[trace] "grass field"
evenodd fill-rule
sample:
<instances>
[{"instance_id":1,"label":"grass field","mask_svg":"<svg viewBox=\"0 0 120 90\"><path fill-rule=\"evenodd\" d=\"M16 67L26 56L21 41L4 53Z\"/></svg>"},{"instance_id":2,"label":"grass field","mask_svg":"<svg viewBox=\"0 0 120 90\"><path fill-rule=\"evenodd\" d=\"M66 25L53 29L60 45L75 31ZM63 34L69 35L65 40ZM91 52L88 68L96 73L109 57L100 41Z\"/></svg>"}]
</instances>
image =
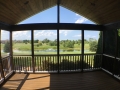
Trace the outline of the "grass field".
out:
<instances>
[{"instance_id":1,"label":"grass field","mask_svg":"<svg viewBox=\"0 0 120 90\"><path fill-rule=\"evenodd\" d=\"M24 44L26 43L13 43L13 49L21 50L25 51L23 50L31 50L31 44L30 43ZM52 46L45 44L44 44L41 46L37 46L35 42L34 47L35 50L46 49L52 48L53 49L57 49L57 46ZM78 44L74 44L74 48L73 49L77 50L81 50L81 43L79 46ZM89 50L89 44L85 44L84 48L85 47L84 49L86 50ZM60 49L67 49L69 48L64 48L63 45L60 45ZM5 48L4 47L4 44L1 44L1 49Z\"/></svg>"},{"instance_id":2,"label":"grass field","mask_svg":"<svg viewBox=\"0 0 120 90\"><path fill-rule=\"evenodd\" d=\"M30 43L24 44L26 43L14 43L13 46L13 55L31 55L31 44ZM43 46L39 46L35 45L38 43L34 43L34 51L35 49L34 53L35 55L44 54L57 54L57 51L55 52L48 51L50 52L44 51L39 51L41 50L52 49L56 50L57 48L57 46L50 46L46 44L42 45ZM58 53L63 54L81 54L81 50L80 52L81 48L81 43L80 45L76 44L74 44L74 48L71 48L76 51L67 51L68 49L72 49L70 48L64 48L61 44L60 46L60 50L66 50ZM96 53L94 52L89 51L89 44L85 44L84 48L85 50L84 54L85 53ZM2 52L2 55L3 57L7 55L7 53ZM4 46L4 44L1 44L1 50L3 50Z\"/></svg>"}]
</instances>

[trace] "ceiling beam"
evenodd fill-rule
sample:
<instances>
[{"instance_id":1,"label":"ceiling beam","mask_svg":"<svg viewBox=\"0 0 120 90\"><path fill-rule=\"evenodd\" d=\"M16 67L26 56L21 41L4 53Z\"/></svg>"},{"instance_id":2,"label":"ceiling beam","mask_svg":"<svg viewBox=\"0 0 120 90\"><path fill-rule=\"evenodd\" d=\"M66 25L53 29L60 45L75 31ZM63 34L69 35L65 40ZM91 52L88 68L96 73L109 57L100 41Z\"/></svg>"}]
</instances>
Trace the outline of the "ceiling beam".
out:
<instances>
[{"instance_id":1,"label":"ceiling beam","mask_svg":"<svg viewBox=\"0 0 120 90\"><path fill-rule=\"evenodd\" d=\"M113 30L114 29L115 30L120 29L120 22L113 22L115 23L106 24L104 25L106 30Z\"/></svg>"},{"instance_id":2,"label":"ceiling beam","mask_svg":"<svg viewBox=\"0 0 120 90\"><path fill-rule=\"evenodd\" d=\"M68 30L66 29L71 30L101 30L102 31L104 27L103 25L99 25L89 24L81 24L67 23L58 23L60 24L54 23L39 23L35 24L27 24L13 25L11 26L11 30L16 31L20 30L18 31L26 30L54 30L58 28L61 29L65 29Z\"/></svg>"},{"instance_id":3,"label":"ceiling beam","mask_svg":"<svg viewBox=\"0 0 120 90\"><path fill-rule=\"evenodd\" d=\"M0 22L0 29L6 30L10 30L10 26L11 25L7 24Z\"/></svg>"}]
</instances>

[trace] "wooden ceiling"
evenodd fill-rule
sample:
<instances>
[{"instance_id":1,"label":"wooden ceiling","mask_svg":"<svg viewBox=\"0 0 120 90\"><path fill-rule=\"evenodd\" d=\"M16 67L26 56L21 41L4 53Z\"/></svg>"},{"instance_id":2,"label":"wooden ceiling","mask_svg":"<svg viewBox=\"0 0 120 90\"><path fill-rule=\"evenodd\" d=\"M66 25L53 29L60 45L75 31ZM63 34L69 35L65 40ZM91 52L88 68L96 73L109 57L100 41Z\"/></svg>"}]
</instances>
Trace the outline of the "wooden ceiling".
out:
<instances>
[{"instance_id":1,"label":"wooden ceiling","mask_svg":"<svg viewBox=\"0 0 120 90\"><path fill-rule=\"evenodd\" d=\"M16 24L24 20L25 19L26 19L34 15L35 14L39 13L40 12L56 5L57 1L58 0L0 0L0 22L2 22L10 24Z\"/></svg>"},{"instance_id":2,"label":"wooden ceiling","mask_svg":"<svg viewBox=\"0 0 120 90\"><path fill-rule=\"evenodd\" d=\"M98 24L106 24L120 21L120 0L61 0L61 5L62 5L67 8L70 9L75 12L89 19Z\"/></svg>"},{"instance_id":3,"label":"wooden ceiling","mask_svg":"<svg viewBox=\"0 0 120 90\"><path fill-rule=\"evenodd\" d=\"M120 0L61 0L60 3L60 5L79 14L98 24L106 24L120 21ZM10 24L16 24L36 14L53 6L57 5L57 0L0 0L0 22Z\"/></svg>"}]
</instances>

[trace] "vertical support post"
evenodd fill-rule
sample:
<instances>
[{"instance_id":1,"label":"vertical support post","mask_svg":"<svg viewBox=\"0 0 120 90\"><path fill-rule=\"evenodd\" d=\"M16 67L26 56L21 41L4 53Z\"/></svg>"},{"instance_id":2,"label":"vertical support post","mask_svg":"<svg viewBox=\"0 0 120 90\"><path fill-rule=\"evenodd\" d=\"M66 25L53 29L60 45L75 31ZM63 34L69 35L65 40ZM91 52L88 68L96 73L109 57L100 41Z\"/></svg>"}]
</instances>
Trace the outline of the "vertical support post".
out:
<instances>
[{"instance_id":1,"label":"vertical support post","mask_svg":"<svg viewBox=\"0 0 120 90\"><path fill-rule=\"evenodd\" d=\"M116 54L115 52L115 58L117 58L118 54L118 31L117 29L115 35L116 33L116 45L115 50Z\"/></svg>"},{"instance_id":2,"label":"vertical support post","mask_svg":"<svg viewBox=\"0 0 120 90\"><path fill-rule=\"evenodd\" d=\"M0 66L1 70L1 77L4 78L5 81L4 71L3 70L3 66L1 54L1 28L0 30L0 60L1 68Z\"/></svg>"},{"instance_id":3,"label":"vertical support post","mask_svg":"<svg viewBox=\"0 0 120 90\"><path fill-rule=\"evenodd\" d=\"M32 61L33 73L35 73L35 69L34 56L34 30L31 30L31 47L32 57Z\"/></svg>"},{"instance_id":4,"label":"vertical support post","mask_svg":"<svg viewBox=\"0 0 120 90\"><path fill-rule=\"evenodd\" d=\"M57 22L59 25L60 21L60 0L58 0L57 3ZM59 28L58 27L58 29L59 29Z\"/></svg>"},{"instance_id":5,"label":"vertical support post","mask_svg":"<svg viewBox=\"0 0 120 90\"><path fill-rule=\"evenodd\" d=\"M118 30L115 30L115 44L116 42L115 46L116 44L115 49L115 57L113 67L113 76L116 72L116 75L118 70L115 69L118 69L117 62L118 64L117 60L118 52Z\"/></svg>"},{"instance_id":6,"label":"vertical support post","mask_svg":"<svg viewBox=\"0 0 120 90\"><path fill-rule=\"evenodd\" d=\"M11 70L14 70L13 59L13 53L12 40L12 31L10 29L10 62Z\"/></svg>"},{"instance_id":7,"label":"vertical support post","mask_svg":"<svg viewBox=\"0 0 120 90\"><path fill-rule=\"evenodd\" d=\"M117 39L116 50L116 58L118 55L118 51L119 45L118 47L119 40L118 42L119 38L119 34L118 36L119 31L117 29Z\"/></svg>"},{"instance_id":8,"label":"vertical support post","mask_svg":"<svg viewBox=\"0 0 120 90\"><path fill-rule=\"evenodd\" d=\"M102 41L102 54L104 54L104 37L103 39L104 35L104 31L105 30L101 31Z\"/></svg>"},{"instance_id":9,"label":"vertical support post","mask_svg":"<svg viewBox=\"0 0 120 90\"><path fill-rule=\"evenodd\" d=\"M59 3L60 5L60 0L57 0L57 54L58 66L58 74L60 70L59 69L59 29L60 17L60 8Z\"/></svg>"},{"instance_id":10,"label":"vertical support post","mask_svg":"<svg viewBox=\"0 0 120 90\"><path fill-rule=\"evenodd\" d=\"M0 31L0 61L2 60L1 51L1 28ZM0 62L0 63L1 63L2 62Z\"/></svg>"},{"instance_id":11,"label":"vertical support post","mask_svg":"<svg viewBox=\"0 0 120 90\"><path fill-rule=\"evenodd\" d=\"M104 55L104 49L105 45L104 40L105 42L104 37L104 31L105 33L104 29L101 33L102 37L102 60L101 64L102 62L101 69L103 66L103 62L104 58L103 53Z\"/></svg>"},{"instance_id":12,"label":"vertical support post","mask_svg":"<svg viewBox=\"0 0 120 90\"><path fill-rule=\"evenodd\" d=\"M84 30L82 30L82 45L81 49L82 57L82 71L83 73L83 68L84 68L83 64L84 60Z\"/></svg>"}]
</instances>

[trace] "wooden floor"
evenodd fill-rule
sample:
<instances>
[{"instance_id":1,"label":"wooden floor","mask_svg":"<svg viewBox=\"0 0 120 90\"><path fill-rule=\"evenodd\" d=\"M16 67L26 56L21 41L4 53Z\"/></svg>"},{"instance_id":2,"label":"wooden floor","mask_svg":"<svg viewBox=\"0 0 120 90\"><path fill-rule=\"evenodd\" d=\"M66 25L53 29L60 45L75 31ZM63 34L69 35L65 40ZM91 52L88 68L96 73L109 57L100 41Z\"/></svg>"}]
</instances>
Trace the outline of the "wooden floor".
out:
<instances>
[{"instance_id":1,"label":"wooden floor","mask_svg":"<svg viewBox=\"0 0 120 90\"><path fill-rule=\"evenodd\" d=\"M53 90L120 90L120 83L109 75L102 71L96 71L94 72L79 73L69 74L15 74L4 84L0 90L8 90L12 89L17 90L36 90L34 89L41 90L50 90L48 89Z\"/></svg>"}]
</instances>

